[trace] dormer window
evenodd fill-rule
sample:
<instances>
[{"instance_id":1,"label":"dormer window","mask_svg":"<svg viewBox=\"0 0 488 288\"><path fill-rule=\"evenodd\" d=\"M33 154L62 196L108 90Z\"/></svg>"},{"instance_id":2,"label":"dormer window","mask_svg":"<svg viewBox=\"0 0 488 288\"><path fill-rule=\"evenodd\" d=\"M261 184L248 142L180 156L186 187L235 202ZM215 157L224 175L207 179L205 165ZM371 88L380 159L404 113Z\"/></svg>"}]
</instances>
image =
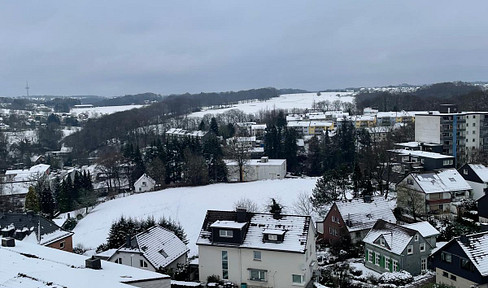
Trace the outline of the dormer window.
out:
<instances>
[{"instance_id":1,"label":"dormer window","mask_svg":"<svg viewBox=\"0 0 488 288\"><path fill-rule=\"evenodd\" d=\"M221 237L228 238L232 238L233 236L233 231L231 230L227 230L221 229L223 230L219 230L219 236Z\"/></svg>"},{"instance_id":2,"label":"dormer window","mask_svg":"<svg viewBox=\"0 0 488 288\"><path fill-rule=\"evenodd\" d=\"M276 243L281 242L285 239L284 238L286 231L284 230L267 229L263 231L263 242L269 242Z\"/></svg>"},{"instance_id":3,"label":"dormer window","mask_svg":"<svg viewBox=\"0 0 488 288\"><path fill-rule=\"evenodd\" d=\"M384 246L383 247L385 246L385 242L384 238L380 238L380 246Z\"/></svg>"}]
</instances>

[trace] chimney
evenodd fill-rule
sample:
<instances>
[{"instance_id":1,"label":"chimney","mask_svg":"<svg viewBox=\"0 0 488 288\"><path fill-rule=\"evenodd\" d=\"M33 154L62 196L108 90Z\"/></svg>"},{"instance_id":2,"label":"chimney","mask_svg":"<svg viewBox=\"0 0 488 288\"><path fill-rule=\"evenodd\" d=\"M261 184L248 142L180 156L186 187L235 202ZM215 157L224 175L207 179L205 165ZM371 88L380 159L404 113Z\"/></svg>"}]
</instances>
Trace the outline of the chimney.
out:
<instances>
[{"instance_id":1,"label":"chimney","mask_svg":"<svg viewBox=\"0 0 488 288\"><path fill-rule=\"evenodd\" d=\"M237 208L236 211L236 221L240 223L248 222L247 221L247 210L244 208Z\"/></svg>"},{"instance_id":2,"label":"chimney","mask_svg":"<svg viewBox=\"0 0 488 288\"><path fill-rule=\"evenodd\" d=\"M99 258L95 258L93 255L92 257L85 260L85 267L87 268L94 269L98 270L101 269L101 260Z\"/></svg>"},{"instance_id":3,"label":"chimney","mask_svg":"<svg viewBox=\"0 0 488 288\"><path fill-rule=\"evenodd\" d=\"M131 237L132 236L128 235L126 237L126 248L131 248Z\"/></svg>"},{"instance_id":4,"label":"chimney","mask_svg":"<svg viewBox=\"0 0 488 288\"><path fill-rule=\"evenodd\" d=\"M10 237L6 237L8 238L2 238L1 245L3 247L15 247L15 239Z\"/></svg>"},{"instance_id":5,"label":"chimney","mask_svg":"<svg viewBox=\"0 0 488 288\"><path fill-rule=\"evenodd\" d=\"M465 235L461 235L459 239L464 245L469 245L469 240L467 236Z\"/></svg>"},{"instance_id":6,"label":"chimney","mask_svg":"<svg viewBox=\"0 0 488 288\"><path fill-rule=\"evenodd\" d=\"M266 156L262 156L264 157L261 157L261 161L259 162L263 163L267 163L269 159L270 158Z\"/></svg>"}]
</instances>

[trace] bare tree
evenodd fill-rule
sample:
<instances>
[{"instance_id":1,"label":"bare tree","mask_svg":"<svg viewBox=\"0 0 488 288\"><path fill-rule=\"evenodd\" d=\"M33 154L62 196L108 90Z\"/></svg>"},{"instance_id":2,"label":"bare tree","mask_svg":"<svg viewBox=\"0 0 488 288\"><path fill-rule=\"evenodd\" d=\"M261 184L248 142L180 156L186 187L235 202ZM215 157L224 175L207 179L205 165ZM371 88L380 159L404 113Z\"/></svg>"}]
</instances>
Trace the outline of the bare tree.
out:
<instances>
[{"instance_id":1,"label":"bare tree","mask_svg":"<svg viewBox=\"0 0 488 288\"><path fill-rule=\"evenodd\" d=\"M409 213L410 213L412 217L416 220L420 217L426 213L425 200L425 195L421 192L420 192L410 187L409 188L409 184L401 182L397 187L397 207L401 207Z\"/></svg>"},{"instance_id":2,"label":"bare tree","mask_svg":"<svg viewBox=\"0 0 488 288\"><path fill-rule=\"evenodd\" d=\"M246 211L251 212L259 212L259 209L257 203L252 200L248 198L243 197L234 203L234 209L241 208L246 209Z\"/></svg>"},{"instance_id":3,"label":"bare tree","mask_svg":"<svg viewBox=\"0 0 488 288\"><path fill-rule=\"evenodd\" d=\"M236 162L237 164L239 176L239 181L242 182L244 181L244 176L248 171L248 165L250 158L250 153L249 151L250 147L244 144L237 141L232 141L226 146L225 153L227 158Z\"/></svg>"},{"instance_id":4,"label":"bare tree","mask_svg":"<svg viewBox=\"0 0 488 288\"><path fill-rule=\"evenodd\" d=\"M296 201L293 204L293 212L299 215L311 216L314 212L314 208L310 198L310 196L307 192L303 191L302 192L298 194Z\"/></svg>"},{"instance_id":5,"label":"bare tree","mask_svg":"<svg viewBox=\"0 0 488 288\"><path fill-rule=\"evenodd\" d=\"M122 156L120 152L116 151L112 148L113 149L108 149L99 157L96 169L104 174L106 178L105 179L109 193L115 190L120 190L121 182L120 165L122 161Z\"/></svg>"}]
</instances>

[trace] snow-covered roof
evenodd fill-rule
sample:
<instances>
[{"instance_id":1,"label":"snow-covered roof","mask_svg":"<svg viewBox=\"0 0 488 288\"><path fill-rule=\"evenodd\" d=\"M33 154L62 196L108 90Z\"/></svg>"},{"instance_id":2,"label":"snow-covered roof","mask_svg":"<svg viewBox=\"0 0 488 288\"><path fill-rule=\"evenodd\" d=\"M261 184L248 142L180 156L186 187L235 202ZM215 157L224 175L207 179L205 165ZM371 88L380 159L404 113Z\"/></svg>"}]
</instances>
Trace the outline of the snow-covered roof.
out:
<instances>
[{"instance_id":1,"label":"snow-covered roof","mask_svg":"<svg viewBox=\"0 0 488 288\"><path fill-rule=\"evenodd\" d=\"M412 112L406 111L401 111L399 112L378 112L376 116L378 117L376 118L391 117L414 117L417 112L413 111Z\"/></svg>"},{"instance_id":2,"label":"snow-covered roof","mask_svg":"<svg viewBox=\"0 0 488 288\"><path fill-rule=\"evenodd\" d=\"M304 253L307 247L307 242L310 230L311 220L310 216L281 215L281 219L274 219L273 214L263 213L247 213L245 224L247 224L247 231L244 236L243 244L221 243L211 243L211 231L210 226L216 221L220 221L227 220L236 221L236 211L208 211L196 245L212 245L223 246L228 245L237 246L242 248L257 249L280 251L291 252ZM271 234L284 235L283 241L278 243L274 242L263 242L263 234Z\"/></svg>"},{"instance_id":3,"label":"snow-covered roof","mask_svg":"<svg viewBox=\"0 0 488 288\"><path fill-rule=\"evenodd\" d=\"M28 169L24 169L6 170L5 175L14 175L14 178L10 181L28 181L37 180L37 179L48 171L50 167L50 165L44 164L38 164L33 166Z\"/></svg>"},{"instance_id":4,"label":"snow-covered roof","mask_svg":"<svg viewBox=\"0 0 488 288\"><path fill-rule=\"evenodd\" d=\"M102 269L97 270L84 267L87 257L80 255L16 240L15 247L0 247L0 257L2 260L2 268L0 272L0 286L12 288L21 287L52 288L68 287L73 288L100 287L127 288L134 287L130 283L151 280L155 281L159 280L165 283L170 281L169 276L145 270L103 261L102 264Z\"/></svg>"},{"instance_id":5,"label":"snow-covered roof","mask_svg":"<svg viewBox=\"0 0 488 288\"><path fill-rule=\"evenodd\" d=\"M249 159L245 165L250 166L279 166L283 165L286 161L286 159L268 159L267 161L263 161L260 159ZM236 161L228 159L225 159L224 161L226 165L233 166L234 166L238 165Z\"/></svg>"},{"instance_id":6,"label":"snow-covered roof","mask_svg":"<svg viewBox=\"0 0 488 288\"><path fill-rule=\"evenodd\" d=\"M440 234L440 232L428 222L427 221L424 221L420 222L401 225L403 226L417 231L425 238L433 236L436 236Z\"/></svg>"},{"instance_id":7,"label":"snow-covered roof","mask_svg":"<svg viewBox=\"0 0 488 288\"><path fill-rule=\"evenodd\" d=\"M222 220L218 220L216 221L209 226L212 228L222 228L237 229L241 229L248 223L243 222L229 221Z\"/></svg>"},{"instance_id":8,"label":"snow-covered roof","mask_svg":"<svg viewBox=\"0 0 488 288\"><path fill-rule=\"evenodd\" d=\"M418 184L424 193L430 193L451 192L467 190L471 190L471 187L466 181L459 173L456 169L452 168L453 169L445 169L440 171L424 173L412 173L410 174L413 178Z\"/></svg>"},{"instance_id":9,"label":"snow-covered roof","mask_svg":"<svg viewBox=\"0 0 488 288\"><path fill-rule=\"evenodd\" d=\"M167 135L176 135L180 136L197 137L202 137L204 136L209 132L205 131L198 130L194 131L190 131L178 128L172 128L167 131L166 132Z\"/></svg>"},{"instance_id":10,"label":"snow-covered roof","mask_svg":"<svg viewBox=\"0 0 488 288\"><path fill-rule=\"evenodd\" d=\"M398 149L395 149L391 150L387 150L390 152L405 156L411 155L412 156L429 158L434 159L454 159L454 157L449 155L444 155L439 153L424 151L416 150Z\"/></svg>"},{"instance_id":11,"label":"snow-covered roof","mask_svg":"<svg viewBox=\"0 0 488 288\"><path fill-rule=\"evenodd\" d=\"M488 167L487 167L482 164L468 164L476 175L484 182L488 182Z\"/></svg>"},{"instance_id":12,"label":"snow-covered roof","mask_svg":"<svg viewBox=\"0 0 488 288\"><path fill-rule=\"evenodd\" d=\"M475 266L482 276L488 276L488 232L484 232L482 233L472 234L466 236L467 242L463 243L459 237L453 240L457 242Z\"/></svg>"},{"instance_id":13,"label":"snow-covered roof","mask_svg":"<svg viewBox=\"0 0 488 288\"><path fill-rule=\"evenodd\" d=\"M140 177L138 177L140 178L136 180L134 184L136 185L140 182L145 180L151 182L154 186L156 183L156 181L148 175L145 173Z\"/></svg>"},{"instance_id":14,"label":"snow-covered roof","mask_svg":"<svg viewBox=\"0 0 488 288\"><path fill-rule=\"evenodd\" d=\"M372 202L366 202L362 199L355 199L335 202L336 205L344 221L348 224L347 228L349 232L357 231L372 228L377 220L381 219L392 223L396 223L396 219L387 200L380 196L376 197L372 197Z\"/></svg>"},{"instance_id":15,"label":"snow-covered roof","mask_svg":"<svg viewBox=\"0 0 488 288\"><path fill-rule=\"evenodd\" d=\"M188 247L172 232L158 225L156 225L136 235L131 242L131 247L124 246L118 249L117 252L140 253L150 262L153 267L157 268L164 268L189 251Z\"/></svg>"},{"instance_id":16,"label":"snow-covered roof","mask_svg":"<svg viewBox=\"0 0 488 288\"><path fill-rule=\"evenodd\" d=\"M399 143L395 143L396 146L400 146L408 148L419 148L421 146L421 142L412 141L410 142L405 142Z\"/></svg>"},{"instance_id":17,"label":"snow-covered roof","mask_svg":"<svg viewBox=\"0 0 488 288\"><path fill-rule=\"evenodd\" d=\"M254 124L256 125L251 125L251 130L263 130L267 128L266 124Z\"/></svg>"},{"instance_id":18,"label":"snow-covered roof","mask_svg":"<svg viewBox=\"0 0 488 288\"><path fill-rule=\"evenodd\" d=\"M403 226L397 225L393 223L389 223L379 219L371 229L363 240L366 243L386 249L395 254L400 255L405 249L410 242L412 238L418 232L414 230ZM377 241L381 237L385 240L386 246L381 246Z\"/></svg>"}]
</instances>

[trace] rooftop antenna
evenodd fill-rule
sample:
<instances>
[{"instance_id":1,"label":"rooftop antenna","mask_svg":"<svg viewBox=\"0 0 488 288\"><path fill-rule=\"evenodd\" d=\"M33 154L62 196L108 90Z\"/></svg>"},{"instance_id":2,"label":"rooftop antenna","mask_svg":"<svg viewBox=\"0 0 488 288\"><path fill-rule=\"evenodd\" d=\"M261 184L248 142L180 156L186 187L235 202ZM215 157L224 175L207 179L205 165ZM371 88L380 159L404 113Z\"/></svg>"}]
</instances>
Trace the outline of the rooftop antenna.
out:
<instances>
[{"instance_id":1,"label":"rooftop antenna","mask_svg":"<svg viewBox=\"0 0 488 288\"><path fill-rule=\"evenodd\" d=\"M28 81L26 81L26 87L25 88L27 93L27 97L29 97L29 91L30 87L29 86Z\"/></svg>"}]
</instances>

